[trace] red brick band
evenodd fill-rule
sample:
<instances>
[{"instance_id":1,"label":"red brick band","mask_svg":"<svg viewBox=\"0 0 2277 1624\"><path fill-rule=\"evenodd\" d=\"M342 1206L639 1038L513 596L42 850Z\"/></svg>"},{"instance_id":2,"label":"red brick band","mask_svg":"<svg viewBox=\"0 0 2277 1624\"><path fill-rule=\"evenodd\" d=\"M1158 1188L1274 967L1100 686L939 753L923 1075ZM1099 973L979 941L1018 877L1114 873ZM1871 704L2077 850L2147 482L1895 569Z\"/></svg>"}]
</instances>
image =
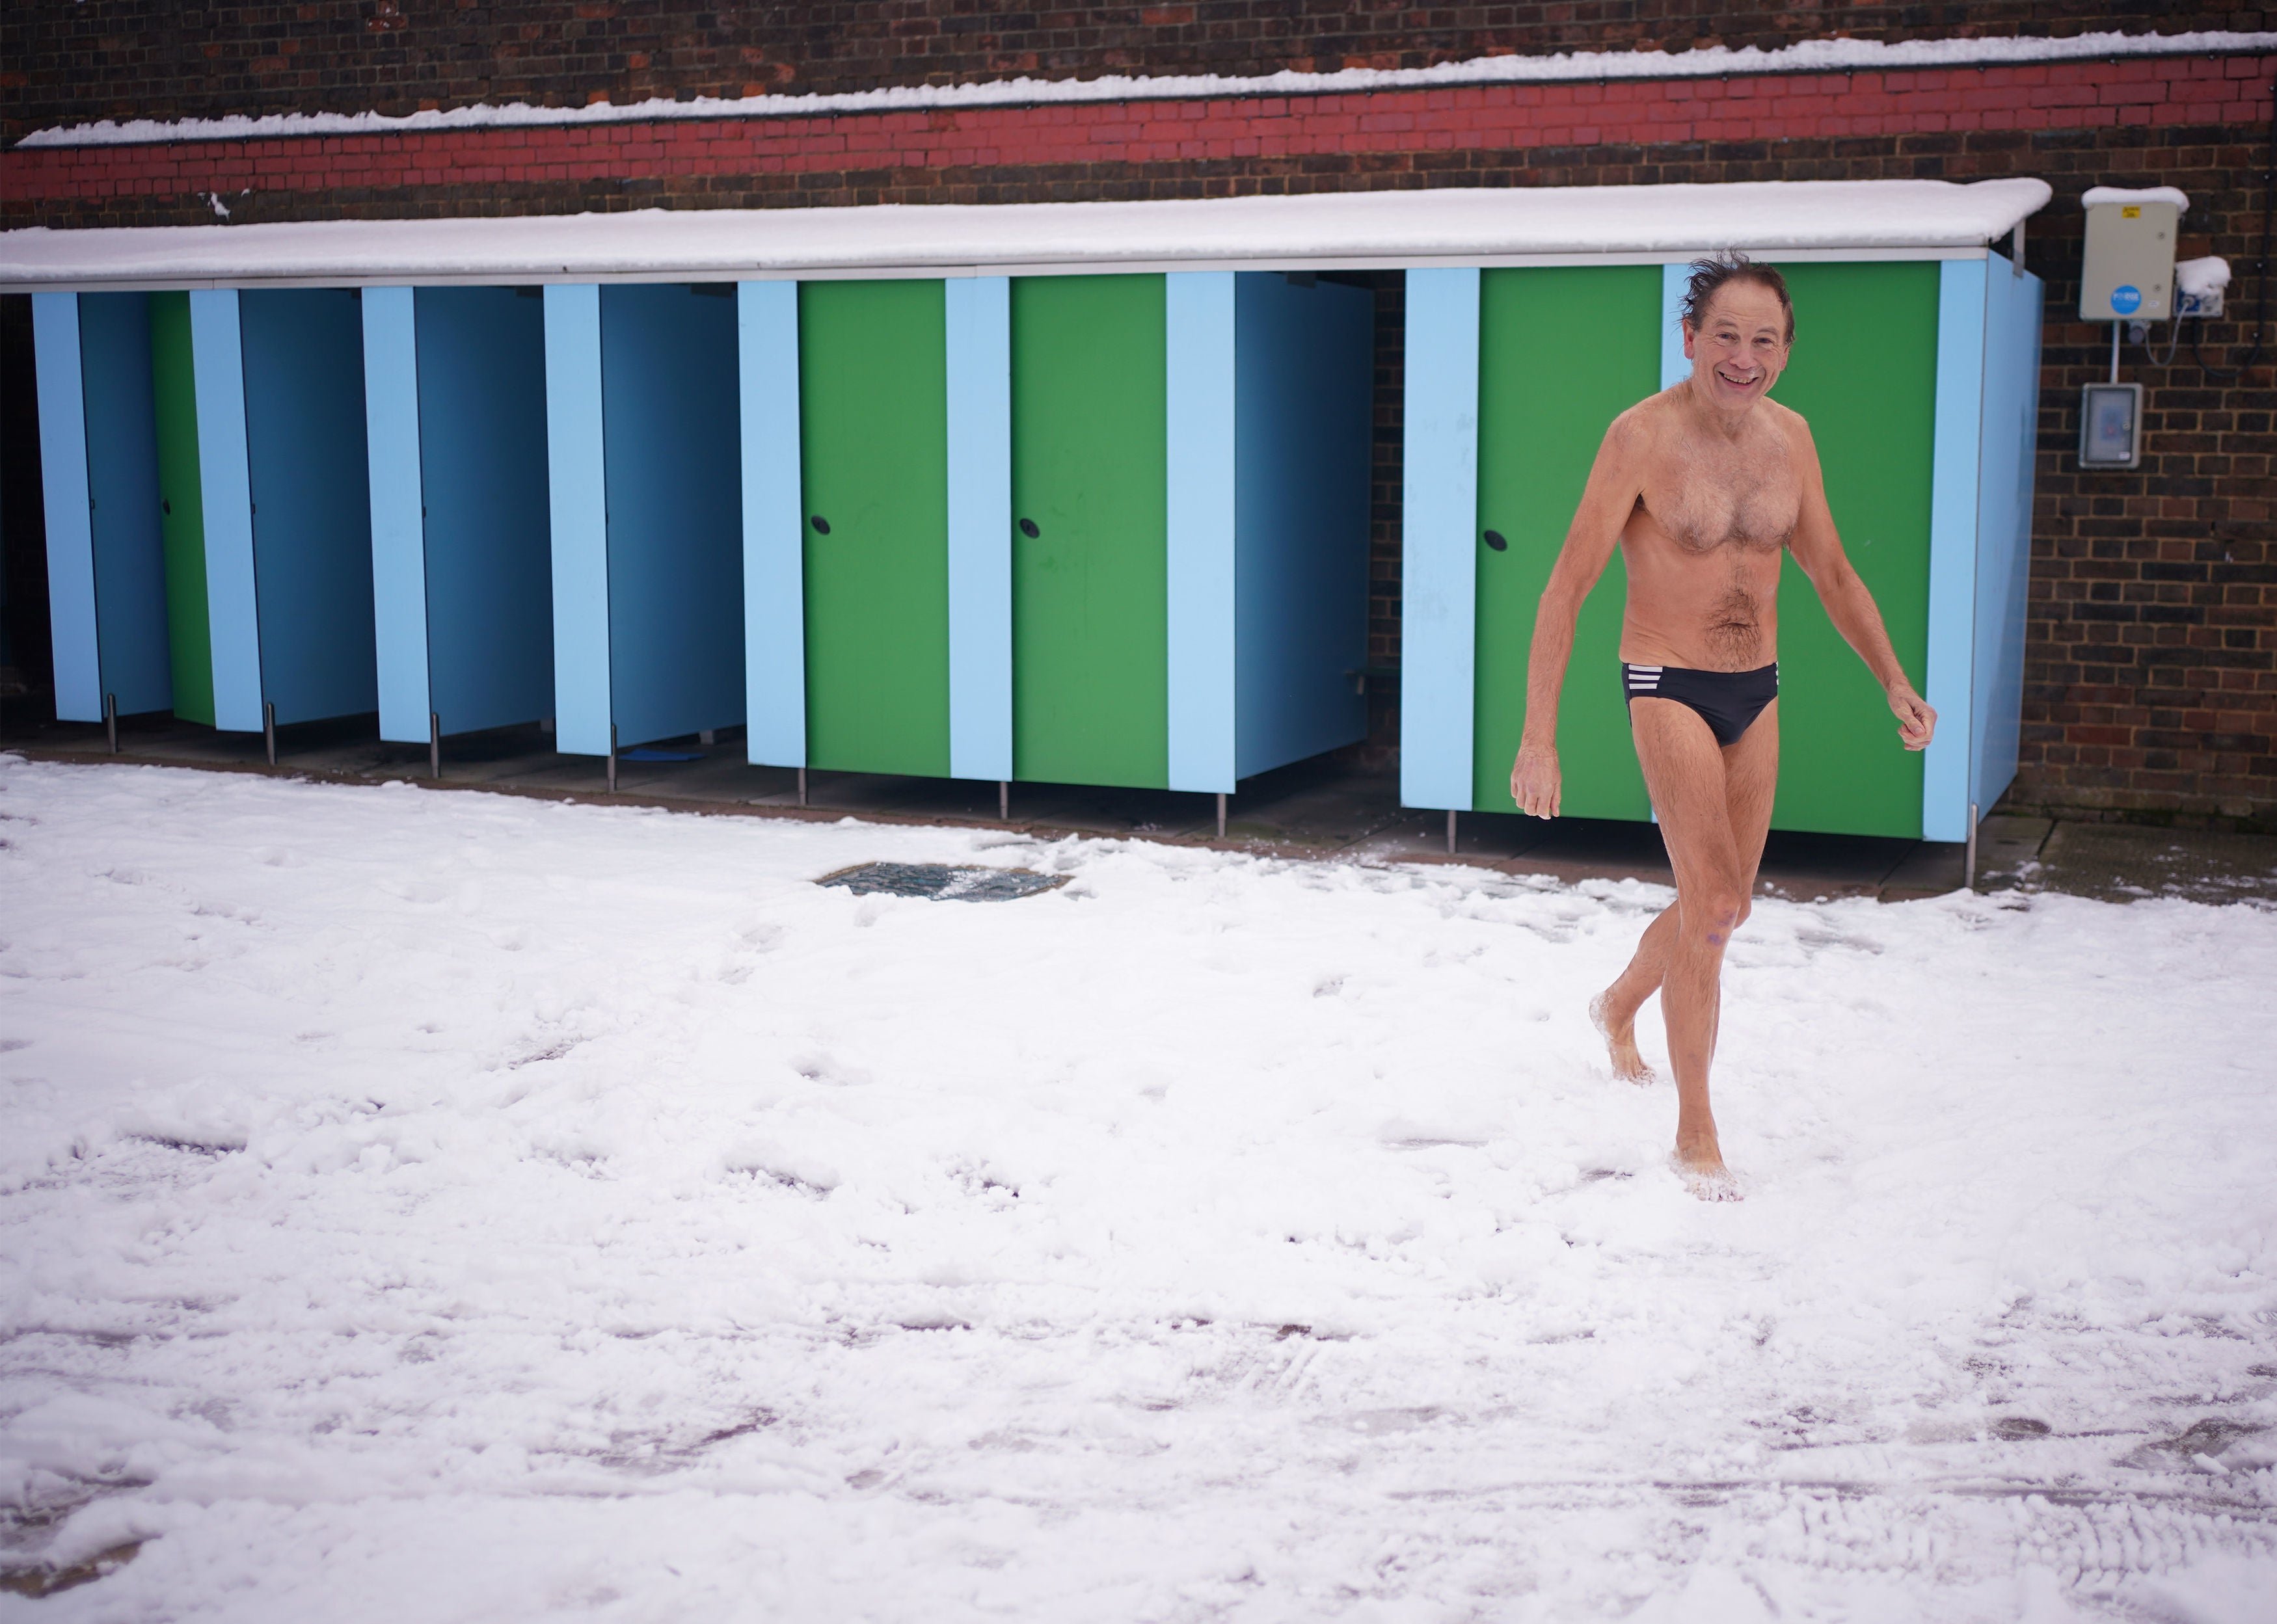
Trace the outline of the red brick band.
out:
<instances>
[{"instance_id":1,"label":"red brick band","mask_svg":"<svg viewBox=\"0 0 2277 1624\"><path fill-rule=\"evenodd\" d=\"M18 148L0 156L0 201L14 203L156 194L573 183L597 178L1301 159L1313 155L1732 142L2140 125L2237 125L2267 119L2277 57L2198 56L1915 71L1467 87L1298 97L1145 101L774 118L525 126L65 148Z\"/></svg>"}]
</instances>

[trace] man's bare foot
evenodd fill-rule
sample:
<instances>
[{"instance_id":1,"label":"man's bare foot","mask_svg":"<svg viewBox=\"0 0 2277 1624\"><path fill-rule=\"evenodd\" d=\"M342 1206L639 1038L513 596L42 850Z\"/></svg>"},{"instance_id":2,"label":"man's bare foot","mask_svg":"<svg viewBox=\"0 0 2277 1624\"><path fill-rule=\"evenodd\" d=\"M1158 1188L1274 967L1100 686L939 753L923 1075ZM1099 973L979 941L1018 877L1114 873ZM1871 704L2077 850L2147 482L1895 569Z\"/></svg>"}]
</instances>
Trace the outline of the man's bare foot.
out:
<instances>
[{"instance_id":1,"label":"man's bare foot","mask_svg":"<svg viewBox=\"0 0 2277 1624\"><path fill-rule=\"evenodd\" d=\"M1725 1165L1712 1139L1705 1146L1687 1147L1680 1144L1669 1161L1689 1193L1703 1202L1735 1202L1743 1198L1739 1183Z\"/></svg>"},{"instance_id":2,"label":"man's bare foot","mask_svg":"<svg viewBox=\"0 0 2277 1624\"><path fill-rule=\"evenodd\" d=\"M1592 1000L1588 1012L1593 1023L1606 1040L1611 1063L1617 1077L1640 1086L1648 1086L1658 1081L1656 1074L1642 1059L1635 1044L1634 1019L1617 1028L1612 1023L1610 1010L1611 990Z\"/></svg>"}]
</instances>

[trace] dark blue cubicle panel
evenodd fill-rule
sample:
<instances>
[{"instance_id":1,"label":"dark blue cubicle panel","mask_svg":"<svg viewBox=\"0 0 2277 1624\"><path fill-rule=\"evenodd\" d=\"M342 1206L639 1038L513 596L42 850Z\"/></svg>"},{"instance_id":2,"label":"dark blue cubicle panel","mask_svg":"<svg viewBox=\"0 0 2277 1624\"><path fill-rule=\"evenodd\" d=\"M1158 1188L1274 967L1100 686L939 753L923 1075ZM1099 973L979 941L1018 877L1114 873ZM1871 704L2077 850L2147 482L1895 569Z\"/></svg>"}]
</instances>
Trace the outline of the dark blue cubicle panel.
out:
<instances>
[{"instance_id":1,"label":"dark blue cubicle panel","mask_svg":"<svg viewBox=\"0 0 2277 1624\"><path fill-rule=\"evenodd\" d=\"M432 707L446 734L536 720L552 715L552 659L544 397L543 305L533 288L421 288L416 294L420 463L425 509L425 565Z\"/></svg>"},{"instance_id":2,"label":"dark blue cubicle panel","mask_svg":"<svg viewBox=\"0 0 2277 1624\"><path fill-rule=\"evenodd\" d=\"M745 717L737 307L731 285L613 285L601 289L602 423L606 491L611 712L621 746L740 724Z\"/></svg>"},{"instance_id":3,"label":"dark blue cubicle panel","mask_svg":"<svg viewBox=\"0 0 2277 1624\"><path fill-rule=\"evenodd\" d=\"M1235 277L1235 525L1236 776L1242 778L1356 741L1366 735L1366 703L1355 675L1367 663L1368 534L1373 446L1374 296L1368 290L1267 273L1248 273Z\"/></svg>"},{"instance_id":4,"label":"dark blue cubicle panel","mask_svg":"<svg viewBox=\"0 0 2277 1624\"><path fill-rule=\"evenodd\" d=\"M171 709L171 682L164 559L158 484L148 294L86 293L79 296L88 425L88 463L101 660L104 685L121 715Z\"/></svg>"},{"instance_id":5,"label":"dark blue cubicle panel","mask_svg":"<svg viewBox=\"0 0 2277 1624\"><path fill-rule=\"evenodd\" d=\"M377 708L369 505L366 453L362 330L357 294L351 289L247 291L239 295L248 481L250 496L262 695L280 724L373 711Z\"/></svg>"},{"instance_id":6,"label":"dark blue cubicle panel","mask_svg":"<svg viewBox=\"0 0 2277 1624\"><path fill-rule=\"evenodd\" d=\"M538 288L367 288L362 300L382 739L406 742L546 718L554 713L544 311Z\"/></svg>"}]
</instances>

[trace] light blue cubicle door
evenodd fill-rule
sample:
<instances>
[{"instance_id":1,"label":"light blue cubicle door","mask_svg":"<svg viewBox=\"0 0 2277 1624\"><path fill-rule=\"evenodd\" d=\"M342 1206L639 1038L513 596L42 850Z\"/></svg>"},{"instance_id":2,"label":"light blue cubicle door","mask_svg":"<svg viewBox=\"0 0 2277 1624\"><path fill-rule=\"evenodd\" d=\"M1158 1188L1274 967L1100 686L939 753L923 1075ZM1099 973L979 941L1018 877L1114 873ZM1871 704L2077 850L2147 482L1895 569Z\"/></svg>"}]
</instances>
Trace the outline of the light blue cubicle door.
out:
<instances>
[{"instance_id":1,"label":"light blue cubicle door","mask_svg":"<svg viewBox=\"0 0 2277 1624\"><path fill-rule=\"evenodd\" d=\"M1975 747L1969 798L1983 810L1990 809L2012 783L2018 766L2037 436L2044 286L2038 278L1995 259L1988 262L1983 457L1979 477L1972 734Z\"/></svg>"},{"instance_id":2,"label":"light blue cubicle door","mask_svg":"<svg viewBox=\"0 0 2277 1624\"><path fill-rule=\"evenodd\" d=\"M803 543L806 523L802 508L797 282L775 280L737 284L738 349L746 663L747 758L752 764L801 768L806 763Z\"/></svg>"},{"instance_id":3,"label":"light blue cubicle door","mask_svg":"<svg viewBox=\"0 0 2277 1624\"><path fill-rule=\"evenodd\" d=\"M430 738L433 718L429 651L424 507L420 471L420 425L415 290L407 286L365 288L361 301L364 341L364 368L380 737L398 742L424 742Z\"/></svg>"},{"instance_id":4,"label":"light blue cubicle door","mask_svg":"<svg viewBox=\"0 0 2277 1624\"><path fill-rule=\"evenodd\" d=\"M1914 677L1939 718L1935 738L1923 755L1923 838L1942 841L1965 841L1975 760L1975 634L1981 467L1984 446L1986 261L1949 260L1939 264L1927 633L1923 671Z\"/></svg>"},{"instance_id":5,"label":"light blue cubicle door","mask_svg":"<svg viewBox=\"0 0 2277 1624\"><path fill-rule=\"evenodd\" d=\"M557 749L564 753L605 756L612 749L608 558L603 420L600 288L595 285L555 284L544 288L546 422Z\"/></svg>"},{"instance_id":6,"label":"light blue cubicle door","mask_svg":"<svg viewBox=\"0 0 2277 1624\"><path fill-rule=\"evenodd\" d=\"M88 480L80 313L76 294L42 292L32 295L51 649L57 713L62 720L99 722L104 716Z\"/></svg>"},{"instance_id":7,"label":"light blue cubicle door","mask_svg":"<svg viewBox=\"0 0 2277 1624\"><path fill-rule=\"evenodd\" d=\"M1226 271L1172 272L1164 280L1167 445L1166 634L1167 784L1172 789L1229 793L1236 787L1237 763L1236 273Z\"/></svg>"},{"instance_id":8,"label":"light blue cubicle door","mask_svg":"<svg viewBox=\"0 0 2277 1624\"><path fill-rule=\"evenodd\" d=\"M955 778L1007 780L1014 777L1011 326L1009 278L1001 277L948 278L943 284L947 416L948 603L949 634L950 771Z\"/></svg>"},{"instance_id":9,"label":"light blue cubicle door","mask_svg":"<svg viewBox=\"0 0 2277 1624\"><path fill-rule=\"evenodd\" d=\"M1434 268L1407 272L1404 466L1401 693L1401 802L1411 807L1466 810L1474 802L1476 585L1481 272L1475 268Z\"/></svg>"},{"instance_id":10,"label":"light blue cubicle door","mask_svg":"<svg viewBox=\"0 0 2277 1624\"><path fill-rule=\"evenodd\" d=\"M233 288L191 289L187 299L194 405L194 446L211 686L212 723L220 731L260 732L264 724L264 698L254 535L254 501L248 474L248 412L240 293Z\"/></svg>"}]
</instances>

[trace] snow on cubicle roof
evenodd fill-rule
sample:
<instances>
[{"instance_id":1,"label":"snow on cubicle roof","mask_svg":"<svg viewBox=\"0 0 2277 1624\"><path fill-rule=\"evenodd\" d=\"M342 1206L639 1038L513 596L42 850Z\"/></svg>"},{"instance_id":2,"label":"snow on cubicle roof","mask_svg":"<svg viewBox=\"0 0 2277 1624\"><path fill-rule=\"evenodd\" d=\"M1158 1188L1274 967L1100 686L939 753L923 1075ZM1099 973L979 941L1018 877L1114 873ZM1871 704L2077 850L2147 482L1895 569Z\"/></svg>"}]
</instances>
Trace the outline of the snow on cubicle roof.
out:
<instances>
[{"instance_id":1,"label":"snow on cubicle roof","mask_svg":"<svg viewBox=\"0 0 2277 1624\"><path fill-rule=\"evenodd\" d=\"M2035 178L1959 183L1923 180L1776 182L1606 187L1469 188L1195 201L644 211L603 215L72 230L28 229L0 233L0 288L582 280L704 280L771 277L1108 269L1318 268L1599 259L1668 260L1716 248L1863 257L1979 251L2049 201L2051 187Z\"/></svg>"}]
</instances>

